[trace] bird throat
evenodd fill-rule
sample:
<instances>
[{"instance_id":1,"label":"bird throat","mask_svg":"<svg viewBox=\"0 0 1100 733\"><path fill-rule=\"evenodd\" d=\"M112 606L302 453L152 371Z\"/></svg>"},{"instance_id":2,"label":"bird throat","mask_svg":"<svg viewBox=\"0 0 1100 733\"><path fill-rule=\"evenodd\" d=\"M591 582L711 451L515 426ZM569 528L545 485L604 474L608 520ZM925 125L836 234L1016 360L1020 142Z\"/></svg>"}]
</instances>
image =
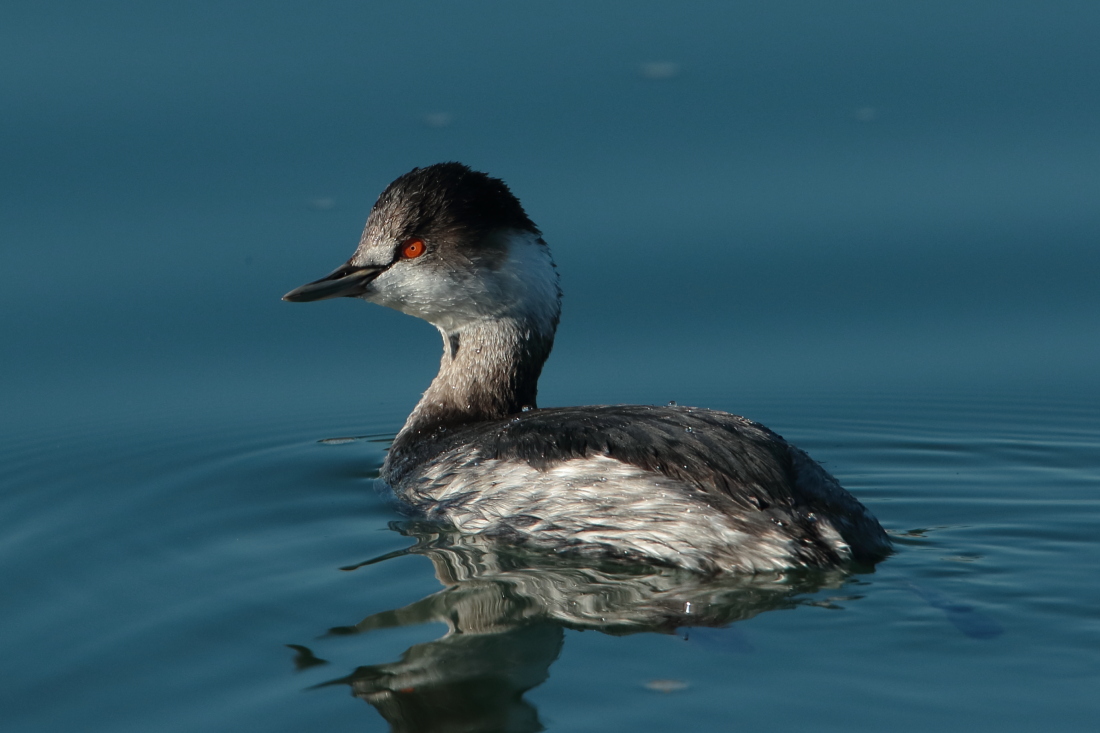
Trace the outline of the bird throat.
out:
<instances>
[{"instance_id":1,"label":"bird throat","mask_svg":"<svg viewBox=\"0 0 1100 733\"><path fill-rule=\"evenodd\" d=\"M540 333L529 321L508 318L474 322L452 332L443 334L444 351L439 372L409 417L397 439L420 437L448 428L503 418L536 407L538 380L553 343L553 334Z\"/></svg>"}]
</instances>

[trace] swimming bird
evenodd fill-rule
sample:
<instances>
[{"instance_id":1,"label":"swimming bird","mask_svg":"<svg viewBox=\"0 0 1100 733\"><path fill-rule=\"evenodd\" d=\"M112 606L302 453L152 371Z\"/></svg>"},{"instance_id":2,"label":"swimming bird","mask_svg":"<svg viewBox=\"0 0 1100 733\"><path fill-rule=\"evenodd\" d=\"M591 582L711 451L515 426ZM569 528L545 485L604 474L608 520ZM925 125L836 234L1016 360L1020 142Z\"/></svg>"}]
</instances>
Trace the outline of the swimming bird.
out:
<instances>
[{"instance_id":1,"label":"swimming bird","mask_svg":"<svg viewBox=\"0 0 1100 733\"><path fill-rule=\"evenodd\" d=\"M503 181L453 162L412 169L389 185L374 204L353 257L329 275L289 292L283 300L298 302L340 297L361 298L429 321L443 334L443 353L439 371L391 444L380 475L413 513L457 530L561 553L639 560L707 573L749 573L873 563L889 553L890 541L873 515L805 453L760 424L726 412L681 406L605 405L538 409L536 387L559 323L561 293L556 266L541 233Z\"/></svg>"}]
</instances>

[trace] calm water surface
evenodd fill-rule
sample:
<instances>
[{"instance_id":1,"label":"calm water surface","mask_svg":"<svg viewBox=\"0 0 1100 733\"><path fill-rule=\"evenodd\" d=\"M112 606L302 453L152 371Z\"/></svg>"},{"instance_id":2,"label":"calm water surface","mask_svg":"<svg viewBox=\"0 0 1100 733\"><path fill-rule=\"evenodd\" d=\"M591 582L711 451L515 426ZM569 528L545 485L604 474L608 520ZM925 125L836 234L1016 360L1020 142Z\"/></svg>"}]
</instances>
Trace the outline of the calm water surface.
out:
<instances>
[{"instance_id":1,"label":"calm water surface","mask_svg":"<svg viewBox=\"0 0 1100 733\"><path fill-rule=\"evenodd\" d=\"M464 719L534 721L562 729L664 729L687 717L709 727L723 727L734 712L747 725L799 724L812 719L824 728L974 726L1019 730L1058 720L1063 729L1087 729L1094 718L1098 590L1089 579L1100 566L1096 458L1100 443L1096 405L917 399L783 401L768 397L746 403L822 460L880 516L897 541L897 553L870 575L757 578L751 583L708 583L666 571L587 568L435 536L425 528L389 526L399 516L372 482L384 445L369 439L319 442L353 433L393 431L400 417L354 414L171 429L156 424L78 425L53 433L28 434L3 455L13 479L4 507L5 645L10 666L3 708L21 730L129 730L385 728L370 706L348 695L354 691L412 729L434 729L423 721Z\"/></svg>"},{"instance_id":2,"label":"calm water surface","mask_svg":"<svg viewBox=\"0 0 1100 733\"><path fill-rule=\"evenodd\" d=\"M1100 522L1100 213L1100 59L1093 50L1100 14L1094 3L694 3L630 3L533 9L484 4L363 7L359 3L192 5L169 10L123 3L9 4L0 14L0 83L7 101L0 171L0 589L0 729L17 731L628 730L730 729L1094 731L1098 715ZM455 158L507 179L543 230L561 269L566 298L560 335L542 382L542 405L673 401L734 411L763 422L810 452L875 512L894 537L897 552L871 572L707 581L665 569L575 564L406 523L374 478L386 447L438 364L438 336L424 323L357 302L288 306L278 296L347 258L377 192L409 167Z\"/></svg>"}]
</instances>

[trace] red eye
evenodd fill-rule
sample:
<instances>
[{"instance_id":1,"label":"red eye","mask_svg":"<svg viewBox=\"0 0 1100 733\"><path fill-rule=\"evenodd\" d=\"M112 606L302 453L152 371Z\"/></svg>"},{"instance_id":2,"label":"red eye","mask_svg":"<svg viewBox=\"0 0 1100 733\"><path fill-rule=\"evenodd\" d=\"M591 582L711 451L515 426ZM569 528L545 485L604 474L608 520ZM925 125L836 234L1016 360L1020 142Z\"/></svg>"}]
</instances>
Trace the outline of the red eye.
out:
<instances>
[{"instance_id":1,"label":"red eye","mask_svg":"<svg viewBox=\"0 0 1100 733\"><path fill-rule=\"evenodd\" d=\"M402 246L400 252L402 258L407 259L413 259L422 255L425 251L425 244L423 240L416 238L412 238L405 241Z\"/></svg>"}]
</instances>

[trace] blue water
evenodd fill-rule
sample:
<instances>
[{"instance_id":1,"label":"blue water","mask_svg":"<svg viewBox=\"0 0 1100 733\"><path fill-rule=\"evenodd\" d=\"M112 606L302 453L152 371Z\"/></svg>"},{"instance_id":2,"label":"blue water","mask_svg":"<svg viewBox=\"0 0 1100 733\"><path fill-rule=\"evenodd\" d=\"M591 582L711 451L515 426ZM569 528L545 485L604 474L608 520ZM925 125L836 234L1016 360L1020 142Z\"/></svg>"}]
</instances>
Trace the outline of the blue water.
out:
<instances>
[{"instance_id":1,"label":"blue water","mask_svg":"<svg viewBox=\"0 0 1100 733\"><path fill-rule=\"evenodd\" d=\"M176 8L119 3L8 3L0 11L0 93L5 101L0 146L0 589L0 728L19 731L388 730L567 730L761 729L1091 731L1097 719L1100 491L1100 208L1100 58L1093 49L1100 8L1086 2L630 3L543 6L190 3ZM808 450L874 511L894 537L897 553L868 574L709 583L663 571L571 566L406 525L374 478L386 444L434 373L440 344L431 326L351 300L298 307L278 301L283 292L329 271L351 253L372 201L388 181L412 167L454 158L506 179L546 234L567 294L559 338L541 384L541 405L619 402L697 404L749 415Z\"/></svg>"}]
</instances>

